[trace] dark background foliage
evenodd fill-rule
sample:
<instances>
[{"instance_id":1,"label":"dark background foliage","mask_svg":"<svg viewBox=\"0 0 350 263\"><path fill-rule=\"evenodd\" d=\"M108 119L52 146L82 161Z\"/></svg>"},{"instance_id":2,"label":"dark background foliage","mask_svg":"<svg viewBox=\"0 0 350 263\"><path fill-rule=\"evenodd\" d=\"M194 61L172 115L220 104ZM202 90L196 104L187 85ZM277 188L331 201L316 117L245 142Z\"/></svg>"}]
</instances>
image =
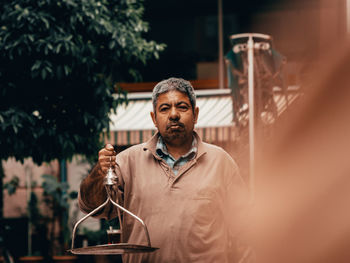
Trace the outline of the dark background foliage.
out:
<instances>
[{"instance_id":1,"label":"dark background foliage","mask_svg":"<svg viewBox=\"0 0 350 263\"><path fill-rule=\"evenodd\" d=\"M142 36L148 29L148 24L142 20L144 10L142 1L122 1L38 0L17 0L13 1L3 1L0 7L0 95L1 99L0 106L0 160L13 156L18 160L31 156L37 164L54 159L70 159L75 153L93 157L101 145L101 132L109 126L108 112L126 99L122 96L117 100L113 98L114 84L118 81L138 77L137 71L130 66L138 62L144 63L151 58L158 57L160 51L164 49L164 45L147 40Z\"/></svg>"}]
</instances>

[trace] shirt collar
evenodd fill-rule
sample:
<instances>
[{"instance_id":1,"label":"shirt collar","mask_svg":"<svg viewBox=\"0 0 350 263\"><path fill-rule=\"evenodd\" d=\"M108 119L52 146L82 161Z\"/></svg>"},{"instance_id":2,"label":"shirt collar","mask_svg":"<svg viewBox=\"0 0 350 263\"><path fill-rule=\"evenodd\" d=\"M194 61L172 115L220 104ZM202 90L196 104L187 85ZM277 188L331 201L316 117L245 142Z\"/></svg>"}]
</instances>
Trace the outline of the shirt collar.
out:
<instances>
[{"instance_id":1,"label":"shirt collar","mask_svg":"<svg viewBox=\"0 0 350 263\"><path fill-rule=\"evenodd\" d=\"M169 156L175 160L168 151L165 143L161 136L159 134L156 146L156 152L158 156L162 158L165 156ZM195 136L193 136L192 145L191 149L185 154L180 157L181 158L190 160L194 158L196 155L198 150L197 149L197 140Z\"/></svg>"},{"instance_id":2,"label":"shirt collar","mask_svg":"<svg viewBox=\"0 0 350 263\"><path fill-rule=\"evenodd\" d=\"M144 151L150 151L153 156L158 159L163 159L157 155L156 150L156 146L158 139L158 138L160 135L159 131L157 131L147 142L143 143L142 147ZM193 131L193 134L197 141L197 152L195 156L195 158L199 158L207 153L207 151L205 145L205 144L198 135L196 131Z\"/></svg>"}]
</instances>

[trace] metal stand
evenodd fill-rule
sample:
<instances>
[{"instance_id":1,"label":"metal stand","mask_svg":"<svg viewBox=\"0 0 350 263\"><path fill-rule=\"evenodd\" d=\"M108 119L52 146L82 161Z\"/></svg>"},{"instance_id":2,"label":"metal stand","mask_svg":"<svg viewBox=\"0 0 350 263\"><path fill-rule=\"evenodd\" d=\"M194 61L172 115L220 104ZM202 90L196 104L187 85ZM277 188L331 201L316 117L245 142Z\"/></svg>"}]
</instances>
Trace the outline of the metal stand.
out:
<instances>
[{"instance_id":1,"label":"metal stand","mask_svg":"<svg viewBox=\"0 0 350 263\"><path fill-rule=\"evenodd\" d=\"M151 246L151 243L149 233L147 227L143 221L143 220L138 217L123 207L118 204L118 197L117 202L113 201L111 197L111 193L113 186L117 181L117 177L113 171L110 167L105 178L105 187L107 194L107 198L105 202L82 218L76 223L73 229L72 235L72 239L71 248L69 251L73 254L88 255L112 255L130 253L143 253L152 252L158 249ZM130 215L142 224L147 240L147 245L142 245L125 243L109 244L93 246L84 247L80 248L74 248L74 243L78 226L84 221L91 216L97 213L101 209L107 205L109 203L117 207L120 225L122 225L120 213L119 209Z\"/></svg>"},{"instance_id":2,"label":"metal stand","mask_svg":"<svg viewBox=\"0 0 350 263\"><path fill-rule=\"evenodd\" d=\"M243 51L247 51L248 67L248 89L249 111L249 156L250 154L249 163L249 179L251 198L252 202L255 198L255 130L254 109L255 105L254 96L254 49L259 49L266 50L270 49L270 44L267 42L271 40L271 37L268 35L256 33L244 33L242 34L231 35L230 39L234 39L247 38L247 42L243 44L237 44L233 47L233 51L236 53ZM254 42L254 38L258 38L266 40L266 42Z\"/></svg>"}]
</instances>

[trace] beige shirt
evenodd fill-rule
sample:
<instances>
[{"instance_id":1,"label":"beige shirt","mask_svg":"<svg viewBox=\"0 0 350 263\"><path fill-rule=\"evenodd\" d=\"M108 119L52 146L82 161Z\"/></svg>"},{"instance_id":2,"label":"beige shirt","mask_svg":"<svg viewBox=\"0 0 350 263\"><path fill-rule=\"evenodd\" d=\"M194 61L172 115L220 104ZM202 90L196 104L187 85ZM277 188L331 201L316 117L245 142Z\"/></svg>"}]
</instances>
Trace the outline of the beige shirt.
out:
<instances>
[{"instance_id":1,"label":"beige shirt","mask_svg":"<svg viewBox=\"0 0 350 263\"><path fill-rule=\"evenodd\" d=\"M152 246L161 248L155 252L140 254L127 254L123 256L123 262L202 262L218 262L222 263L231 262L235 247L235 241L241 222L241 213L246 203L246 188L233 159L221 148L204 142L195 134L198 141L198 152L196 157L180 168L176 177L168 165L155 153L158 133L145 143L133 146L117 155L117 164L116 171L120 179L120 183L124 193L124 207L145 221L149 232ZM147 245L147 240L141 224L129 215L124 214L123 227L123 242L134 244ZM84 204L84 200L79 199L81 210L88 212L92 210ZM107 217L107 210L100 217ZM112 215L116 215L115 211Z\"/></svg>"}]
</instances>

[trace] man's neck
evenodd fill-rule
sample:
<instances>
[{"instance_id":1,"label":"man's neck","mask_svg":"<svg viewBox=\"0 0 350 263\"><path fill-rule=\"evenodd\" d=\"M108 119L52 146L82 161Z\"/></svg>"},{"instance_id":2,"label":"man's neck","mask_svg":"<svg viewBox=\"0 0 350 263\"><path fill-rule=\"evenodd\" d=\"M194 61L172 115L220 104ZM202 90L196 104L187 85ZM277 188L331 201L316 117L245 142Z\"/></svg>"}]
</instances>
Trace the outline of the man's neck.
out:
<instances>
[{"instance_id":1,"label":"man's neck","mask_svg":"<svg viewBox=\"0 0 350 263\"><path fill-rule=\"evenodd\" d=\"M192 146L193 136L192 139L187 141L188 142L183 143L179 145L174 144L170 144L166 142L164 142L167 148L168 153L176 159L177 159L189 152Z\"/></svg>"}]
</instances>

